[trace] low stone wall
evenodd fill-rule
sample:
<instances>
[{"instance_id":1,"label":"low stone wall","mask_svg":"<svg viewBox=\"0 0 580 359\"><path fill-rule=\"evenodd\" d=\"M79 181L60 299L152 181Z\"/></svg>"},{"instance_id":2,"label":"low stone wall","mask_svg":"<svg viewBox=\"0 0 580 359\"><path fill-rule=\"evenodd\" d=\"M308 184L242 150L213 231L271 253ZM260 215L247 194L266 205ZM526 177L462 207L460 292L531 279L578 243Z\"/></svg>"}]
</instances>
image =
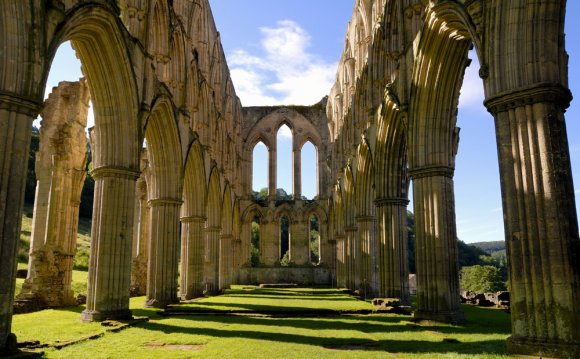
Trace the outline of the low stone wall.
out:
<instances>
[{"instance_id":1,"label":"low stone wall","mask_svg":"<svg viewBox=\"0 0 580 359\"><path fill-rule=\"evenodd\" d=\"M246 267L239 270L237 281L238 284L248 284L277 283L293 283L306 286L315 285L332 285L332 273L329 268L319 267Z\"/></svg>"}]
</instances>

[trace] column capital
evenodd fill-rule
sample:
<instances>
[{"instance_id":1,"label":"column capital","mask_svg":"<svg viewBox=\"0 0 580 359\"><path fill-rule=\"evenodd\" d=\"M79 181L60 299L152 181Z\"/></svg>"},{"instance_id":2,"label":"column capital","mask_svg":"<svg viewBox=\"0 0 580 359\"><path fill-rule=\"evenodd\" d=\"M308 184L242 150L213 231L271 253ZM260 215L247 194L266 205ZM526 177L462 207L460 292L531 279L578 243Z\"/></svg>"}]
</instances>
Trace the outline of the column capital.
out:
<instances>
[{"instance_id":1,"label":"column capital","mask_svg":"<svg viewBox=\"0 0 580 359\"><path fill-rule=\"evenodd\" d=\"M179 206L184 202L180 199L170 198L155 198L157 199L152 199L148 200L148 204L151 206L155 206L170 205Z\"/></svg>"},{"instance_id":2,"label":"column capital","mask_svg":"<svg viewBox=\"0 0 580 359\"><path fill-rule=\"evenodd\" d=\"M400 206L404 206L404 207L408 206L409 202L410 201L406 198L402 197L382 197L380 198L376 198L374 202L377 207L381 207L391 205Z\"/></svg>"},{"instance_id":3,"label":"column capital","mask_svg":"<svg viewBox=\"0 0 580 359\"><path fill-rule=\"evenodd\" d=\"M515 108L542 102L554 103L563 110L568 108L572 99L572 95L569 89L557 83L539 83L513 90L502 92L489 98L484 101L484 105L491 114L495 114Z\"/></svg>"},{"instance_id":4,"label":"column capital","mask_svg":"<svg viewBox=\"0 0 580 359\"><path fill-rule=\"evenodd\" d=\"M205 227L204 230L206 232L218 233L222 231L221 230L222 228L218 226L208 226L210 227Z\"/></svg>"},{"instance_id":5,"label":"column capital","mask_svg":"<svg viewBox=\"0 0 580 359\"><path fill-rule=\"evenodd\" d=\"M181 217L180 220L183 223L205 223L205 222L207 218L202 216L183 216L185 217Z\"/></svg>"},{"instance_id":6,"label":"column capital","mask_svg":"<svg viewBox=\"0 0 580 359\"><path fill-rule=\"evenodd\" d=\"M0 91L0 109L2 109L28 115L33 117L38 115L42 107L42 103L36 101L10 92Z\"/></svg>"},{"instance_id":7,"label":"column capital","mask_svg":"<svg viewBox=\"0 0 580 359\"><path fill-rule=\"evenodd\" d=\"M454 172L454 168L450 166L442 165L427 165L425 166L415 167L408 170L409 175L413 180L428 177L442 176L444 177L453 178Z\"/></svg>"},{"instance_id":8,"label":"column capital","mask_svg":"<svg viewBox=\"0 0 580 359\"><path fill-rule=\"evenodd\" d=\"M375 216L361 215L355 218L357 222L362 223L367 222L371 222L375 221L376 217Z\"/></svg>"},{"instance_id":9,"label":"column capital","mask_svg":"<svg viewBox=\"0 0 580 359\"><path fill-rule=\"evenodd\" d=\"M124 167L114 166L100 166L102 167L95 168L90 172L91 176L95 179L107 177L122 178L122 179L137 180L140 176L141 173L138 170Z\"/></svg>"}]
</instances>

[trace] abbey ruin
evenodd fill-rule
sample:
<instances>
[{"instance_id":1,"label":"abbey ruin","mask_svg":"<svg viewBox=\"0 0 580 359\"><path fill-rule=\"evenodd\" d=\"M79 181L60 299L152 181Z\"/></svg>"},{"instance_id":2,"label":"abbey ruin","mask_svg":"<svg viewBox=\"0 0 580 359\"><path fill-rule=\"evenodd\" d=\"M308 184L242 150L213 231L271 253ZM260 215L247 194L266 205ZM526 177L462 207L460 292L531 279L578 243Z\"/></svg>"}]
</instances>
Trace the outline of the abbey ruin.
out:
<instances>
[{"instance_id":1,"label":"abbey ruin","mask_svg":"<svg viewBox=\"0 0 580 359\"><path fill-rule=\"evenodd\" d=\"M326 99L311 106L241 107L207 0L5 0L0 7L0 352L16 342L11 326L14 298L39 300L45 307L69 305L72 299L70 285L80 190L85 176L87 143L83 135L89 96L94 106L95 124L90 136L92 159L90 174L95 180L87 302L82 321L130 318L129 294L146 294L146 306L159 307L204 295L213 295L235 283L293 282L306 285L323 284L363 291L373 297L394 297L409 302L406 212L412 190L416 221L417 305L414 318L452 323L463 320L459 297L453 175L460 134L456 124L458 98L471 46L476 50L485 91L485 105L495 120L511 292L512 334L507 343L509 353L566 357L580 352L580 243L564 114L573 97L568 88L568 60L564 37L565 0L356 0L335 82ZM17 250L32 122L42 112L41 151L36 166L38 182L28 277L21 293L15 293ZM45 103L43 97L50 65L59 45L70 40L81 62L86 81L61 84ZM293 168L287 170L293 181L292 199L276 197L276 132L284 124L292 131ZM301 197L301 150L308 141L317 149L317 196L310 201ZM252 192L252 151L259 141L269 149L267 198L258 200ZM260 224L259 266L251 267L250 239L252 222ZM319 258L311 260L309 233L317 222ZM289 239L280 239L281 223L286 223ZM287 252L291 266L281 266L282 256Z\"/></svg>"}]
</instances>

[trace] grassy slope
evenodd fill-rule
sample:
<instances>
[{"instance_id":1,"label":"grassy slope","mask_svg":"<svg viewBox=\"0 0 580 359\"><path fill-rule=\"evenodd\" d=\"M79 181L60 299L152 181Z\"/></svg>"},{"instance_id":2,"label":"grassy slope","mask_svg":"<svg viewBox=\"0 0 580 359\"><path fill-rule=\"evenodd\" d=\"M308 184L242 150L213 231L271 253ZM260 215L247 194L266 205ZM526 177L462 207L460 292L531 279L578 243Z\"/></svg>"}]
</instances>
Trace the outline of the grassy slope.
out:
<instances>
[{"instance_id":1,"label":"grassy slope","mask_svg":"<svg viewBox=\"0 0 580 359\"><path fill-rule=\"evenodd\" d=\"M60 350L46 349L47 358L150 358L385 358L506 358L504 342L510 331L509 315L498 310L464 306L467 321L461 326L433 324L417 325L410 321L411 317L396 315L352 315L336 317L307 318L303 317L285 318L246 316L178 316L163 317L156 314L155 310L140 308L145 298L132 298L131 304L135 315L151 315L150 321L117 333L107 333L99 339L83 342ZM50 311L14 316L14 331L21 340L38 338L43 342L76 338L103 331L102 327L95 323L81 324L78 320L82 306L66 310ZM269 293L267 298L262 291L255 291L256 297L249 295L240 296L236 289L225 296L201 299L198 303L219 303L227 309L231 308L230 304L241 308L282 307L289 300L296 300L292 305L301 309L336 306L338 302L347 303L352 299L336 292L325 295L312 290L302 291L276 290L281 296ZM175 345L184 345L192 347L179 347ZM360 302L363 307L369 303Z\"/></svg>"}]
</instances>

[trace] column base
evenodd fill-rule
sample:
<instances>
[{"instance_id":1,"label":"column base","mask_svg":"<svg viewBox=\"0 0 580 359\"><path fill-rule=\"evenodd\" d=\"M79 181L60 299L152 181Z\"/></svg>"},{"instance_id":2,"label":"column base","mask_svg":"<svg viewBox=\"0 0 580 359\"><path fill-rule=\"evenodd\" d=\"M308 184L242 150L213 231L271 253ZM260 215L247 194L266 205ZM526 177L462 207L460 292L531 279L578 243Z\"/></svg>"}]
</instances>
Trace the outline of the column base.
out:
<instances>
[{"instance_id":1,"label":"column base","mask_svg":"<svg viewBox=\"0 0 580 359\"><path fill-rule=\"evenodd\" d=\"M81 322L97 322L107 320L129 320L133 319L132 312L128 309L122 309L124 310L110 311L84 310L81 314Z\"/></svg>"},{"instance_id":2,"label":"column base","mask_svg":"<svg viewBox=\"0 0 580 359\"><path fill-rule=\"evenodd\" d=\"M543 341L527 338L510 336L506 341L507 351L508 353L513 354L531 356L536 356L544 358L580 358L580 342L576 341L569 342L549 341Z\"/></svg>"},{"instance_id":3,"label":"column base","mask_svg":"<svg viewBox=\"0 0 580 359\"><path fill-rule=\"evenodd\" d=\"M178 304L180 299L176 298L168 301L163 301L153 298L150 299L147 299L144 304L145 309L146 308L164 308L172 304Z\"/></svg>"},{"instance_id":4,"label":"column base","mask_svg":"<svg viewBox=\"0 0 580 359\"><path fill-rule=\"evenodd\" d=\"M16 354L20 351L19 350L17 346L17 338L15 334L13 333L9 333L6 338L5 344L4 347L0 347L0 356L4 356L4 355L8 356Z\"/></svg>"},{"instance_id":5,"label":"column base","mask_svg":"<svg viewBox=\"0 0 580 359\"><path fill-rule=\"evenodd\" d=\"M465 319L463 311L459 310L455 311L445 311L431 312L418 310L414 312L414 321L431 321L452 324L456 324L461 323Z\"/></svg>"}]
</instances>

